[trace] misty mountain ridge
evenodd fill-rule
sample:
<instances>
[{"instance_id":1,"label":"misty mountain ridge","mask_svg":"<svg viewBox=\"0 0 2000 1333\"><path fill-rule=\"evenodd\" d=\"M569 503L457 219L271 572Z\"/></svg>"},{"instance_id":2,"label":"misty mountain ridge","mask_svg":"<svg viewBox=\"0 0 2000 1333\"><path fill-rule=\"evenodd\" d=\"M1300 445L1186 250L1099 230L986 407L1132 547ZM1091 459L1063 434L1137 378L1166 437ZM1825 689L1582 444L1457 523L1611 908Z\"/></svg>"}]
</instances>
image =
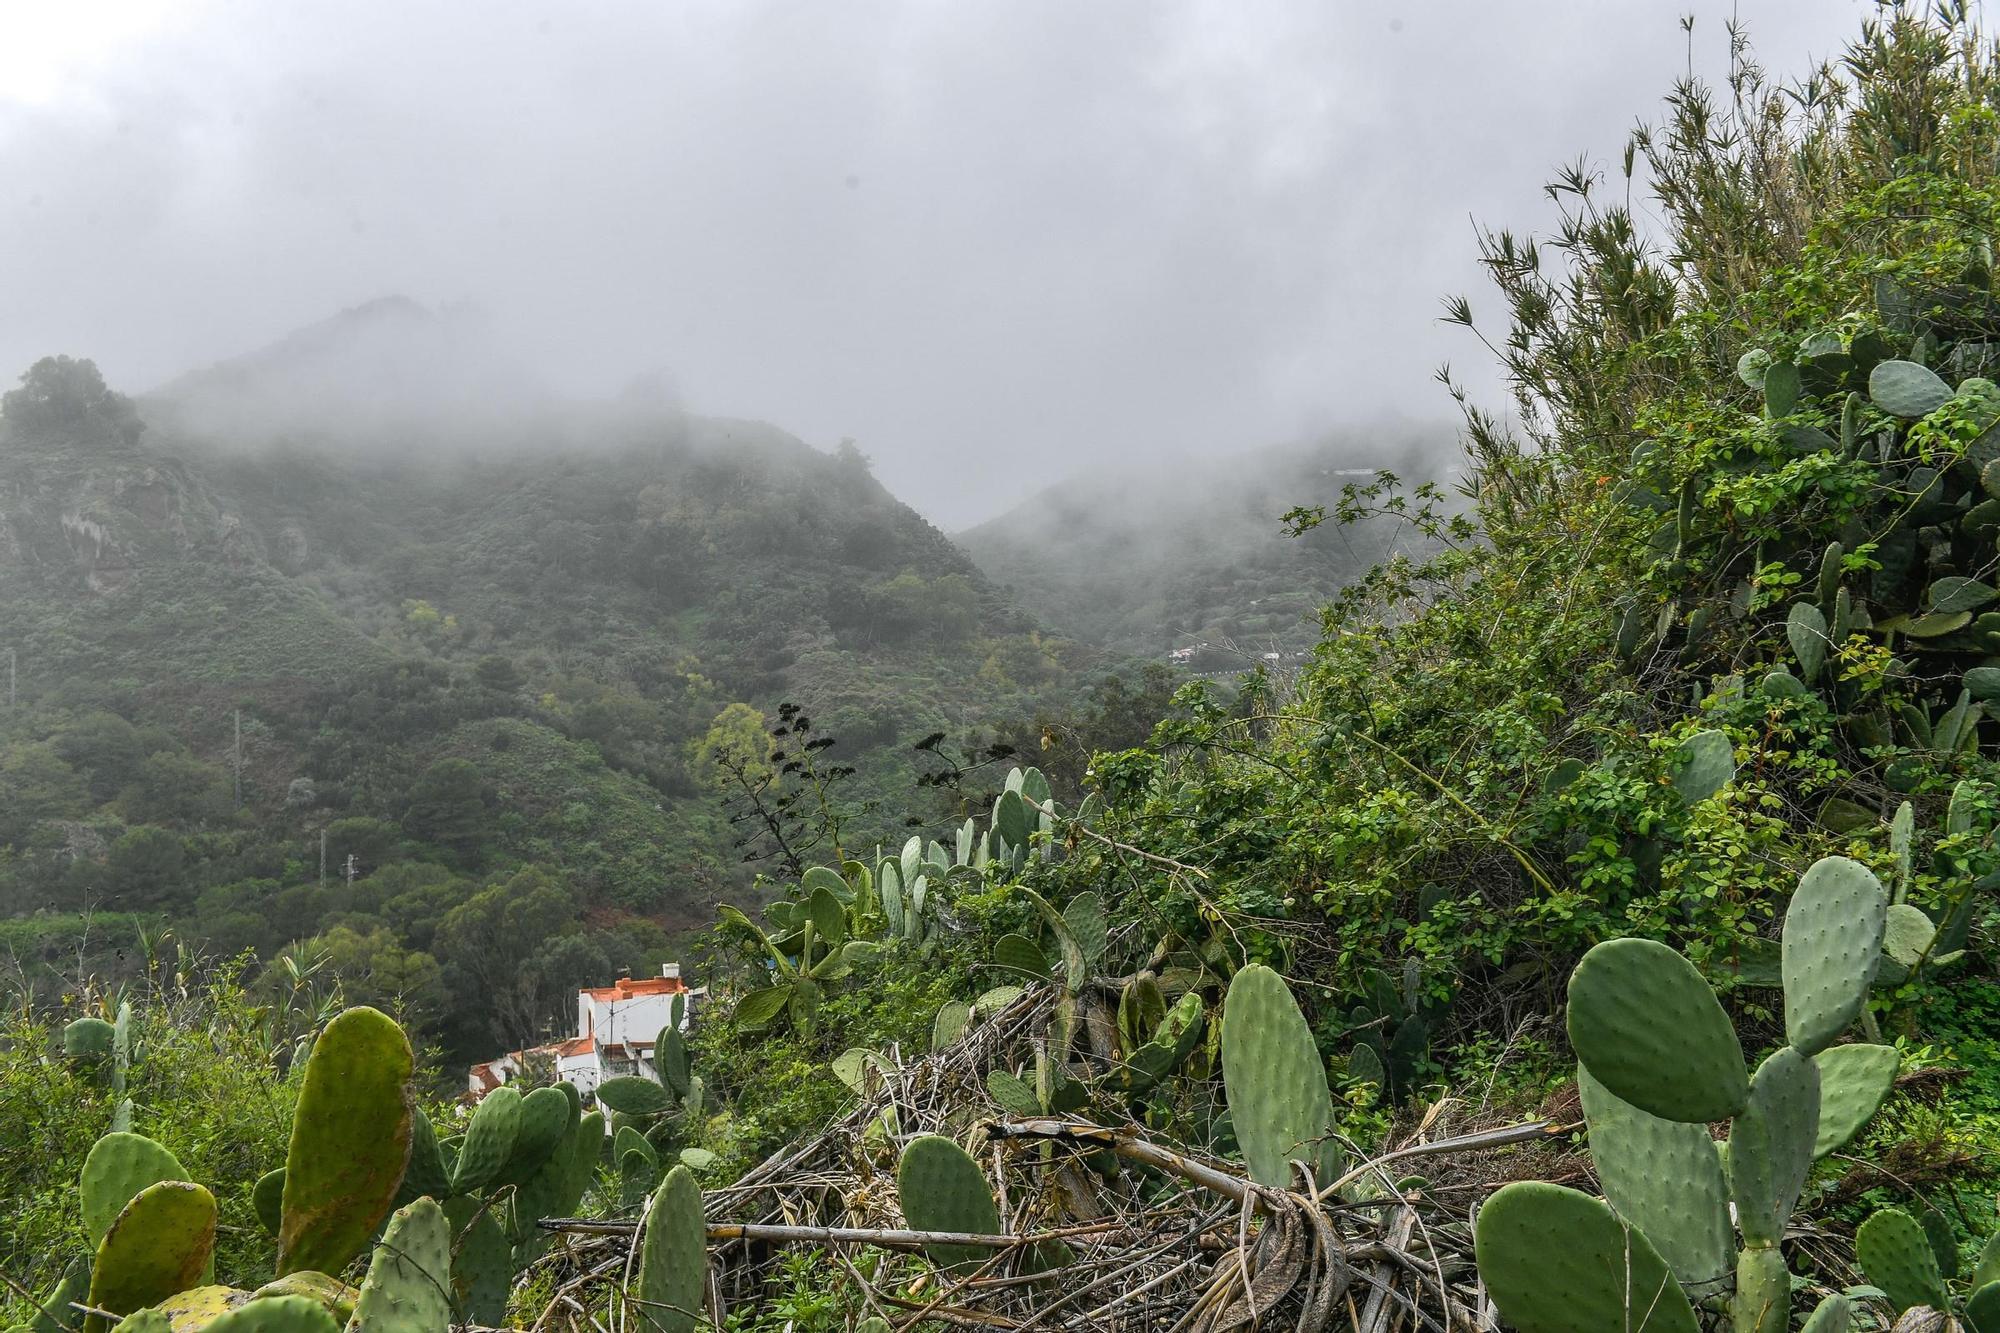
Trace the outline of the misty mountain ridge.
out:
<instances>
[{"instance_id":1,"label":"misty mountain ridge","mask_svg":"<svg viewBox=\"0 0 2000 1333\"><path fill-rule=\"evenodd\" d=\"M1123 652L1157 656L1184 649L1178 660L1205 670L1241 669L1271 653L1299 654L1317 640L1316 612L1344 587L1409 539L1389 523L1327 524L1297 537L1284 536L1282 516L1296 506L1335 505L1346 485L1371 481L1379 468L1393 471L1408 483L1444 478L1455 437L1449 426L1400 425L1235 453L1166 459L1079 474L1042 491L1004 514L956 535L978 565L1030 609L1060 631Z\"/></svg>"},{"instance_id":2,"label":"misty mountain ridge","mask_svg":"<svg viewBox=\"0 0 2000 1333\"><path fill-rule=\"evenodd\" d=\"M183 374L139 397L141 410L159 434L207 446L268 447L281 443L335 445L348 449L393 451L418 436L430 444L497 452L562 429L580 405L566 401L526 358L511 349L482 311L468 303L431 308L404 296L386 296L349 308L249 352Z\"/></svg>"}]
</instances>

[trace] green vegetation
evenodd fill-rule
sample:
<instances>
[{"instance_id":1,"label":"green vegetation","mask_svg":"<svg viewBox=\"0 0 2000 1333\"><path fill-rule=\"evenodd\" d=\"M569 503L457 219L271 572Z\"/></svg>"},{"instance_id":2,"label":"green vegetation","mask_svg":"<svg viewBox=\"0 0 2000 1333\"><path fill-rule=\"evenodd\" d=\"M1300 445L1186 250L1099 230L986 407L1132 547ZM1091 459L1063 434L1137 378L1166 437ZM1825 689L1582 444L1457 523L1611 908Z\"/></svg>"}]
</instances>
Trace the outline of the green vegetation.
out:
<instances>
[{"instance_id":1,"label":"green vegetation","mask_svg":"<svg viewBox=\"0 0 2000 1333\"><path fill-rule=\"evenodd\" d=\"M1780 89L1739 55L1729 98L1686 83L1624 161L1664 222L1659 244L1582 168L1557 181L1554 236L1484 238L1509 325L1493 338L1515 391L1515 429L1467 404L1467 506L1383 476L1292 508L1302 540L1390 519L1415 537L1336 599L1301 670L1181 686L1137 742L1129 724L1160 678L1104 687L1047 734L1048 768L1001 763L1076 667L858 468L755 437L725 459L686 438L581 471L508 463L448 498L409 473L364 480L323 603L386 654L344 681L174 692L210 726L173 728L147 691L37 695L0 753L10 903L106 886L105 906L271 956L251 984L175 981L116 1004L63 982L105 955L70 945L82 917L9 926L40 949L0 1061L1 1110L31 1150L0 1155L12 1210L0 1268L30 1272L54 1328L202 1328L232 1320L441 1330L446 1320L846 1331L867 1320L1093 1327L1128 1318L1327 1328L1350 1298L1361 1326L1500 1327L1534 1333L1938 1327L1926 1308L1991 1333L2000 1286L1991 1197L2000 1142L1994 889L2000 888L2000 576L1999 54L1962 16L1887 9L1837 66ZM576 980L660 955L716 907L695 959L712 994L683 1041L677 1012L653 1044L659 1077L544 1087L503 1087L458 1123L411 1104L416 1053L386 1015L341 1004L385 992L458 1047L526 1038ZM288 860L264 815L223 804L211 729L248 690L267 734L253 775L310 771L290 818L368 866L324 883ZM224 461L267 531L290 463ZM737 854L767 870L732 906L703 877ZM377 562L369 536L417 528L429 536ZM552 610L504 629L508 586ZM98 561L84 576L110 587L141 566ZM57 643L81 622L44 602Z\"/></svg>"}]
</instances>

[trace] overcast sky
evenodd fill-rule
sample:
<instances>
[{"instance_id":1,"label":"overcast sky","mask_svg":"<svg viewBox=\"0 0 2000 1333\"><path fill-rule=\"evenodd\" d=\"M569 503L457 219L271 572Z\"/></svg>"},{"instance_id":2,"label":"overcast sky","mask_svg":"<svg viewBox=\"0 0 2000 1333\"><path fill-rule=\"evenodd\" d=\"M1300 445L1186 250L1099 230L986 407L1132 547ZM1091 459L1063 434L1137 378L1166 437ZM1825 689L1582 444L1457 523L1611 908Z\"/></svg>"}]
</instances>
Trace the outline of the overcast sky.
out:
<instances>
[{"instance_id":1,"label":"overcast sky","mask_svg":"<svg viewBox=\"0 0 2000 1333\"><path fill-rule=\"evenodd\" d=\"M1549 217L1539 183L1580 151L1607 165L1689 59L1677 16L1694 11L1696 67L1723 67L1725 15L1738 11L1774 72L1837 52L1870 7L1856 0L1437 0L1424 6L1366 0L462 0L0 1L0 380L49 351L93 356L116 386L137 391L383 294L475 303L569 390L610 392L637 373L667 369L696 410L770 419L823 447L852 435L896 491L948 527L978 520L1082 465L1260 445L1380 416L1449 419L1431 372L1445 359L1476 384L1493 381L1470 336L1436 322L1440 295L1465 290L1491 315L1473 263L1472 221L1531 226Z\"/></svg>"}]
</instances>

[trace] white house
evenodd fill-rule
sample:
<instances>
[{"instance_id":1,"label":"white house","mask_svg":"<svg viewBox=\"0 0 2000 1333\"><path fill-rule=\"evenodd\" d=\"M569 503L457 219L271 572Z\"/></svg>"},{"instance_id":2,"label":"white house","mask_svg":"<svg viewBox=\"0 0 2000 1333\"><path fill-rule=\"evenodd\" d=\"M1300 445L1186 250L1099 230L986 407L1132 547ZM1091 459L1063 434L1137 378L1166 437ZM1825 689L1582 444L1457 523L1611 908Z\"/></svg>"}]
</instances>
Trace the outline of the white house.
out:
<instances>
[{"instance_id":1,"label":"white house","mask_svg":"<svg viewBox=\"0 0 2000 1333\"><path fill-rule=\"evenodd\" d=\"M683 982L678 963L668 963L657 978L621 978L608 986L578 990L575 1036L564 1040L503 1055L497 1059L470 1066L467 1098L476 1102L493 1090L517 1078L532 1061L550 1060L556 1077L572 1084L589 1102L602 1081L625 1074L660 1080L653 1059L656 1037L669 1022L671 1004L676 994L685 998L679 1027L687 1031L695 1004L707 995L706 987L691 991Z\"/></svg>"}]
</instances>

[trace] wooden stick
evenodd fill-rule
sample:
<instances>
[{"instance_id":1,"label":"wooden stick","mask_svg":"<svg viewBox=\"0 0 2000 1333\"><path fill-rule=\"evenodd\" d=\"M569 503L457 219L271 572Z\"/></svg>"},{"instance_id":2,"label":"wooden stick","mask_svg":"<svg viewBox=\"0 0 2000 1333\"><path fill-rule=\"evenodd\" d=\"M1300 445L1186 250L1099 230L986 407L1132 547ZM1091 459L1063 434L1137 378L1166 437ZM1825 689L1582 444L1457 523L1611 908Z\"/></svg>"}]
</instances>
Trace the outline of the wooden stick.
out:
<instances>
[{"instance_id":1,"label":"wooden stick","mask_svg":"<svg viewBox=\"0 0 2000 1333\"><path fill-rule=\"evenodd\" d=\"M1022 1235L999 1235L975 1233L864 1228L815 1227L753 1223L709 1223L705 1229L710 1242L740 1240L752 1242L874 1245L886 1248L911 1249L937 1244L977 1245L998 1249L1015 1248L1068 1237L1126 1229L1128 1222L1111 1221ZM569 1218L540 1219L536 1225L545 1230L575 1234L629 1236L636 1232L638 1223Z\"/></svg>"}]
</instances>

